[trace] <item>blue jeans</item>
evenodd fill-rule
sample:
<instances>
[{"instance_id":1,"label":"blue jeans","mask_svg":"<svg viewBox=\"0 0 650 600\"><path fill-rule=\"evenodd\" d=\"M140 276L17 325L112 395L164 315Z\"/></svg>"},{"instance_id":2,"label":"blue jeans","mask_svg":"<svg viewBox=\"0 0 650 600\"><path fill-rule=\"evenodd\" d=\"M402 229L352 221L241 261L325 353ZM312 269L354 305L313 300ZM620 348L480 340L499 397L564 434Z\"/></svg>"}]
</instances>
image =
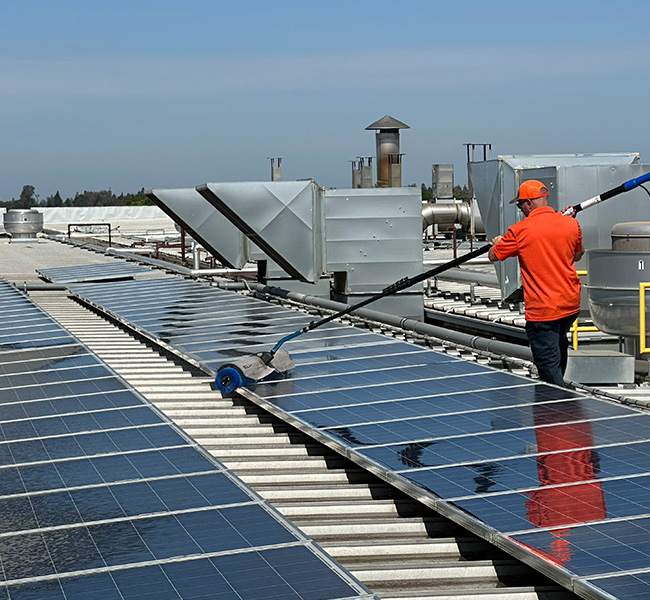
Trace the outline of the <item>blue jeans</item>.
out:
<instances>
[{"instance_id":1,"label":"blue jeans","mask_svg":"<svg viewBox=\"0 0 650 600\"><path fill-rule=\"evenodd\" d=\"M567 337L568 332L579 313L551 321L526 321L526 331L533 356L533 360L538 370L539 376L542 381L566 388L563 376L566 370L569 343Z\"/></svg>"}]
</instances>

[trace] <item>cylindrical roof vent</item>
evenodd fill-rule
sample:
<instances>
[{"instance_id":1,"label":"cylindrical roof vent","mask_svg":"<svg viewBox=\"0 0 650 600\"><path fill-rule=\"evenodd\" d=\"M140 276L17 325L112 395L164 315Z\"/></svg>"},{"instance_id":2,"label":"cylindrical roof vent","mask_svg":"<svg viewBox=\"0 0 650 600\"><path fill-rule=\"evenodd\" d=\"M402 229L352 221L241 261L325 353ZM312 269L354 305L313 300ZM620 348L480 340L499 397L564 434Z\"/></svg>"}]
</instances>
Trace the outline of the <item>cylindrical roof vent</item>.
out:
<instances>
[{"instance_id":1,"label":"cylindrical roof vent","mask_svg":"<svg viewBox=\"0 0 650 600\"><path fill-rule=\"evenodd\" d=\"M630 222L615 224L611 231L612 250L617 251L639 251L650 252L650 222Z\"/></svg>"},{"instance_id":2,"label":"cylindrical roof vent","mask_svg":"<svg viewBox=\"0 0 650 600\"><path fill-rule=\"evenodd\" d=\"M590 312L595 325L602 331L609 334L627 337L637 337L640 333L640 288L642 283L650 283L650 222L631 222L615 224L611 232L612 250L600 249L587 251L587 262L588 282L586 286Z\"/></svg>"},{"instance_id":3,"label":"cylindrical roof vent","mask_svg":"<svg viewBox=\"0 0 650 600\"><path fill-rule=\"evenodd\" d=\"M399 171L399 174L395 173L391 176L391 156L400 156L399 137L399 130L410 128L410 126L387 115L381 119L366 127L366 130L376 130L377 172L377 183L379 187L391 187L391 180L399 183L393 187L401 187L401 159L396 164L400 167L394 171Z\"/></svg>"},{"instance_id":4,"label":"cylindrical roof vent","mask_svg":"<svg viewBox=\"0 0 650 600\"><path fill-rule=\"evenodd\" d=\"M43 230L43 214L34 209L10 209L3 216L3 222L5 231L11 235L11 241L33 241L37 239L37 234Z\"/></svg>"}]
</instances>

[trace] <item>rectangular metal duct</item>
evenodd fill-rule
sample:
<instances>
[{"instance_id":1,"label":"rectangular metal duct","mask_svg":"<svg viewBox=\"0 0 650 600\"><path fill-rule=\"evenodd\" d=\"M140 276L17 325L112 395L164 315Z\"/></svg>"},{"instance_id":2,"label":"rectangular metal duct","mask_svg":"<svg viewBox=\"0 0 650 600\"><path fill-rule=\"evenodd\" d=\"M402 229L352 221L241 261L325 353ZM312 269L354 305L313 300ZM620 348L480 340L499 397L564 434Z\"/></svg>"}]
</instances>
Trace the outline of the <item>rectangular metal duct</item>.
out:
<instances>
[{"instance_id":1,"label":"rectangular metal duct","mask_svg":"<svg viewBox=\"0 0 650 600\"><path fill-rule=\"evenodd\" d=\"M231 268L238 269L243 268L249 259L249 242L242 232L208 202L194 188L181 188L177 189L156 189L145 192L146 196L164 211L171 218L191 234L193 238L197 241L223 264Z\"/></svg>"},{"instance_id":2,"label":"rectangular metal duct","mask_svg":"<svg viewBox=\"0 0 650 600\"><path fill-rule=\"evenodd\" d=\"M325 190L326 264L327 270L334 273L335 298L349 303L360 301L367 296L381 291L390 284L406 276L413 276L422 272L422 231L421 192L419 188L383 188ZM377 310L422 319L422 285L385 299L370 308Z\"/></svg>"},{"instance_id":3,"label":"rectangular metal duct","mask_svg":"<svg viewBox=\"0 0 650 600\"><path fill-rule=\"evenodd\" d=\"M207 183L196 188L198 192L291 276L306 282L317 282L324 271L323 240L322 190L313 180L308 181L278 182Z\"/></svg>"},{"instance_id":4,"label":"rectangular metal duct","mask_svg":"<svg viewBox=\"0 0 650 600\"><path fill-rule=\"evenodd\" d=\"M578 203L650 171L650 166L639 164L639 155L635 153L615 153L611 154L589 154L500 156L495 160L468 163L468 171L480 210L488 240L500 234L504 234L511 225L523 218L522 214L510 200L516 196L519 185L526 180L537 179L546 184L550 193L549 204L556 210ZM578 219L582 230L584 247L588 249L611 247L610 236L611 228L618 222L650 220L650 202L645 191L637 188L620 197L597 205L579 214ZM497 264L497 270L504 298L520 286L518 263L515 259ZM579 269L584 268L584 259L578 265Z\"/></svg>"},{"instance_id":5,"label":"rectangular metal duct","mask_svg":"<svg viewBox=\"0 0 650 600\"><path fill-rule=\"evenodd\" d=\"M454 175L454 164L432 164L432 194L434 199L453 199Z\"/></svg>"}]
</instances>

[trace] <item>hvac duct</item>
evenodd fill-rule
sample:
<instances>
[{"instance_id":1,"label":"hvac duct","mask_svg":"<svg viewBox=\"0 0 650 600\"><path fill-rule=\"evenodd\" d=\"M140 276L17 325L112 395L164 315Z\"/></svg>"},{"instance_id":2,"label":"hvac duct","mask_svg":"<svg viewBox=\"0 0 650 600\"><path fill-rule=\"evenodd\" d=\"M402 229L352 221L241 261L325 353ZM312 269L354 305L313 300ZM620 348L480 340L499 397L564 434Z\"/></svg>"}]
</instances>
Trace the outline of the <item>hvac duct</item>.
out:
<instances>
[{"instance_id":1,"label":"hvac duct","mask_svg":"<svg viewBox=\"0 0 650 600\"><path fill-rule=\"evenodd\" d=\"M469 203L465 202L460 202L456 203L439 203L434 204L430 203L424 205L422 209L423 230L432 225L443 225L460 224L464 229L469 228L471 221L471 209Z\"/></svg>"},{"instance_id":2,"label":"hvac duct","mask_svg":"<svg viewBox=\"0 0 650 600\"><path fill-rule=\"evenodd\" d=\"M540 179L550 190L550 207L558 210L591 197L647 172L649 167L640 163L640 156L636 153L613 153L605 154L536 155L500 156L495 160L468 162L468 172L480 209L488 239L504 233L513 224L523 217L515 204L509 204L509 200L515 197L520 184L529 179ZM584 248L601 248L609 246L610 233L614 224L620 221L650 220L650 206L647 195L643 190L633 190L625 194L625 199L604 202L580 213L578 219L582 228ZM495 266L501 283L503 298L508 297L520 287L519 267L516 260L498 262ZM578 269L584 268L580 262Z\"/></svg>"},{"instance_id":3,"label":"hvac duct","mask_svg":"<svg viewBox=\"0 0 650 600\"><path fill-rule=\"evenodd\" d=\"M422 210L422 230L425 231L430 225L448 225L459 224L466 231L474 233L484 233L484 226L477 206L475 202L461 201L463 202L428 203L424 204Z\"/></svg>"}]
</instances>

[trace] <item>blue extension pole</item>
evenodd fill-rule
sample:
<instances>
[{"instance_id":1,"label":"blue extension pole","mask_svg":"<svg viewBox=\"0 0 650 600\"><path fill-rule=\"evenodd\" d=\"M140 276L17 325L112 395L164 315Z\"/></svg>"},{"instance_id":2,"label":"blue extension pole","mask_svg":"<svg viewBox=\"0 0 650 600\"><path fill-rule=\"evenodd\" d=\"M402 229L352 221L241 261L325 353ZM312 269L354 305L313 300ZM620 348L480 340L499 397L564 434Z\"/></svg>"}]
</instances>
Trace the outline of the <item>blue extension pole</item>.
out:
<instances>
[{"instance_id":1,"label":"blue extension pole","mask_svg":"<svg viewBox=\"0 0 650 600\"><path fill-rule=\"evenodd\" d=\"M592 198L586 200L569 208L562 214L569 215L574 211L577 213L591 206L615 196L633 189L640 186L644 183L650 181L650 172L643 175L625 182L620 185Z\"/></svg>"}]
</instances>

